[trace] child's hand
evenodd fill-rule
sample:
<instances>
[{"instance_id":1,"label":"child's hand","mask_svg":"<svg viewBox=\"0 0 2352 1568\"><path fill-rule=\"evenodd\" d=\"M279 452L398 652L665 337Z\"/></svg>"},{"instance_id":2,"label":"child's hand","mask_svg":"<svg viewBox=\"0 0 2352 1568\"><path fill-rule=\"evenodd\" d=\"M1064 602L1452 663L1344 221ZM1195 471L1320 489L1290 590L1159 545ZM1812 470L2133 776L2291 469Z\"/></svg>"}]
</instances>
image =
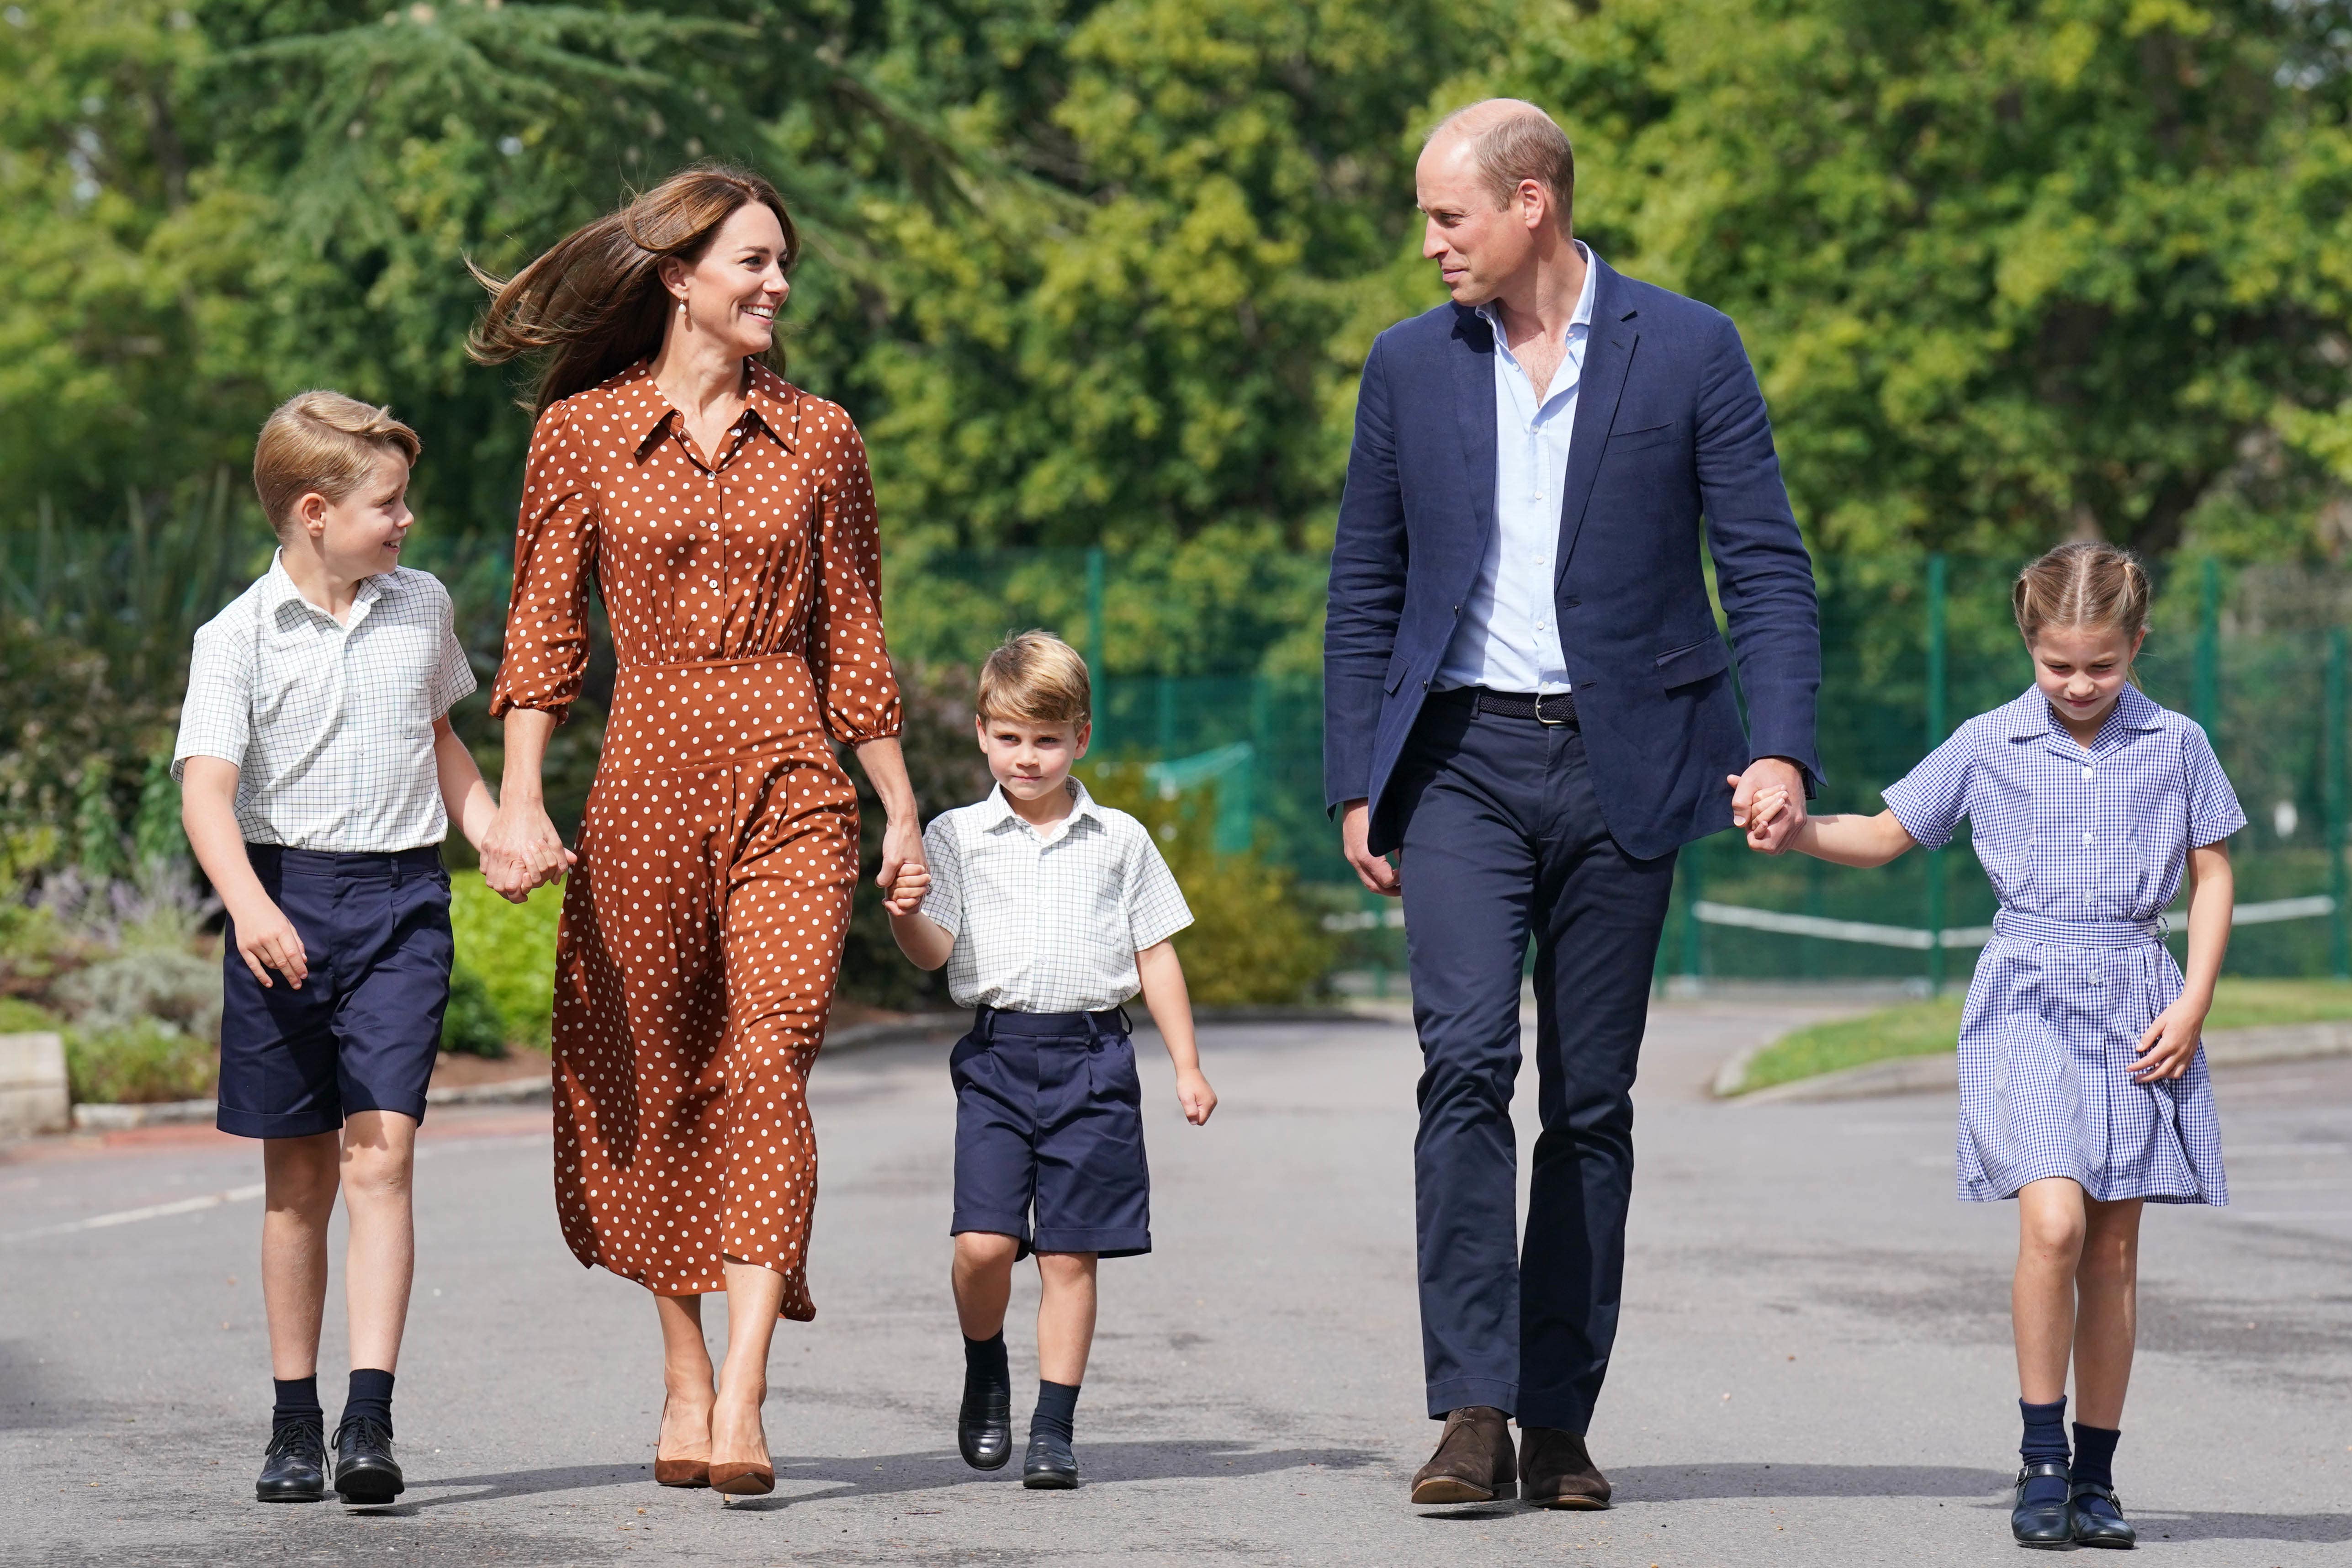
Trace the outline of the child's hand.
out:
<instances>
[{"instance_id":1,"label":"child's hand","mask_svg":"<svg viewBox=\"0 0 2352 1568\"><path fill-rule=\"evenodd\" d=\"M307 976L307 953L297 931L278 905L265 897L260 908L246 911L242 916L231 911L238 952L262 986L270 989L273 985L265 967L277 969L296 990Z\"/></svg>"},{"instance_id":2,"label":"child's hand","mask_svg":"<svg viewBox=\"0 0 2352 1568\"><path fill-rule=\"evenodd\" d=\"M890 913L899 915L912 914L919 910L930 884L927 868L917 860L901 864L897 878L884 901L884 908Z\"/></svg>"},{"instance_id":3,"label":"child's hand","mask_svg":"<svg viewBox=\"0 0 2352 1568\"><path fill-rule=\"evenodd\" d=\"M1189 1122L1197 1126L1205 1124L1218 1103L1217 1096L1204 1077L1197 1068L1178 1071L1176 1083L1178 1098Z\"/></svg>"},{"instance_id":4,"label":"child's hand","mask_svg":"<svg viewBox=\"0 0 2352 1568\"><path fill-rule=\"evenodd\" d=\"M2133 1071L2134 1081L2145 1083L2182 1077L2192 1059L2200 1037L2206 1009L2183 996L2161 1012L2144 1033L2136 1050L2140 1058Z\"/></svg>"},{"instance_id":5,"label":"child's hand","mask_svg":"<svg viewBox=\"0 0 2352 1568\"><path fill-rule=\"evenodd\" d=\"M1748 847L1769 853L1772 847L1769 826L1787 811L1789 795L1785 787L1770 786L1759 792L1750 805L1746 826Z\"/></svg>"}]
</instances>

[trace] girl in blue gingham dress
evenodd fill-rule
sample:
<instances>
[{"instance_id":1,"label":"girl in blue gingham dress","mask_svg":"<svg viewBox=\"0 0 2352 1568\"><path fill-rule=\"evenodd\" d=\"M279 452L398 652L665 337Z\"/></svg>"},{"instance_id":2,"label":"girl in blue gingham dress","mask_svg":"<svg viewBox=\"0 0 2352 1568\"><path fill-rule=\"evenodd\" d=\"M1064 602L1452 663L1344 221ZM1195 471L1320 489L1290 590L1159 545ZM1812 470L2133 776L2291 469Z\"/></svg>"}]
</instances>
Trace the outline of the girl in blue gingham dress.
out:
<instances>
[{"instance_id":1,"label":"girl in blue gingham dress","mask_svg":"<svg viewBox=\"0 0 2352 1568\"><path fill-rule=\"evenodd\" d=\"M2106 544L2075 543L2053 551L2020 574L2012 602L2035 668L2035 689L1967 724L1884 795L1888 809L1875 817L1824 816L1802 822L1786 846L1843 865L1878 866L1915 846L1944 846L1963 816L2001 905L1969 992L1959 1034L1958 1187L1964 1201L2020 1200L2021 1241L2013 1298L2025 1437L2011 1526L2021 1544L2129 1547L2134 1536L2115 1499L2111 1469L2132 1354L2138 1223L2144 1203L2227 1203L2218 1124L2200 1037L2231 928L2233 891L2226 839L2247 821L2200 726L2154 703L2128 681L2145 631L2148 581L2135 558ZM2190 884L2186 976L2164 945L2165 916L2186 872ZM1789 802L1776 792L1750 812L1750 841L1763 848ZM2063 1421L2071 1347L2078 1417L2071 1456Z\"/></svg>"}]
</instances>

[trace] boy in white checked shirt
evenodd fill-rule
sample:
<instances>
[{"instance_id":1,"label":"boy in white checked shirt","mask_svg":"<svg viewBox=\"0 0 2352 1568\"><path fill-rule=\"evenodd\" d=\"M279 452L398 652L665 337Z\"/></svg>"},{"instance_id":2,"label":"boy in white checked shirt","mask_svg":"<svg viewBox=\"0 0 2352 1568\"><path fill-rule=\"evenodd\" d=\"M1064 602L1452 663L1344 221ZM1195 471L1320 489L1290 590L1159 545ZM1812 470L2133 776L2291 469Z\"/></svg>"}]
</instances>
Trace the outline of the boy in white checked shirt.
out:
<instances>
[{"instance_id":1,"label":"boy in white checked shirt","mask_svg":"<svg viewBox=\"0 0 2352 1568\"><path fill-rule=\"evenodd\" d=\"M448 880L437 850L452 816L478 846L496 807L446 712L475 686L442 584L397 561L412 517L404 499L420 442L386 411L331 392L308 392L277 409L257 440L254 482L281 544L268 574L197 632L174 760L188 839L227 911L218 1117L221 1131L266 1141L262 1275L276 1391L272 1435L256 1491L263 1502L322 1499L329 1468L316 1372L328 1268L326 1230L340 1188L349 1216L350 1391L333 1444L332 1484L346 1503L384 1504L404 1489L392 1449L391 1394L415 1260L409 1173L447 998L452 951Z\"/></svg>"},{"instance_id":2,"label":"boy in white checked shirt","mask_svg":"<svg viewBox=\"0 0 2352 1568\"><path fill-rule=\"evenodd\" d=\"M1097 805L1068 773L1088 745L1090 694L1085 661L1064 642L1034 630L1013 637L989 657L981 673L976 731L998 785L984 802L941 814L925 832L925 862L903 868L888 902L895 938L909 960L928 971L945 965L954 1001L976 1008L974 1026L949 1058L958 1102L952 1280L968 1363L958 1437L968 1464L998 1469L1010 1458L1010 1374L1003 1331L1014 1262L1034 1249L1042 1279L1038 1331L1041 1384L1023 1477L1027 1488L1066 1489L1077 1484L1072 1422L1095 1327L1097 1259L1149 1252L1149 1191L1137 1068L1122 1004L1139 989L1175 1067L1178 1099L1190 1123L1205 1124L1218 1101L1199 1067L1185 979L1170 939L1192 919L1149 832L1129 815Z\"/></svg>"}]
</instances>

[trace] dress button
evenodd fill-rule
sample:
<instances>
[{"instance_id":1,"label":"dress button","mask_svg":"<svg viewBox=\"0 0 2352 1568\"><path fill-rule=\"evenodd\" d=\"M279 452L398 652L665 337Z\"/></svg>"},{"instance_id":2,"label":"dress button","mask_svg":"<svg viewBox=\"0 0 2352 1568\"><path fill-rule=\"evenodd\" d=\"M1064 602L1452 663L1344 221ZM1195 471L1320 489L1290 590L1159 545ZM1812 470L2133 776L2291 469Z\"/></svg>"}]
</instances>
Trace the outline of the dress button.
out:
<instances>
[{"instance_id":1,"label":"dress button","mask_svg":"<svg viewBox=\"0 0 2352 1568\"><path fill-rule=\"evenodd\" d=\"M2084 780L2090 780L2094 775L2094 770L2092 766L2086 765L2081 769L2081 775Z\"/></svg>"},{"instance_id":2,"label":"dress button","mask_svg":"<svg viewBox=\"0 0 2352 1568\"><path fill-rule=\"evenodd\" d=\"M2094 841L2094 836L2090 833L2085 832L2083 837L2083 841L2085 846L2090 846Z\"/></svg>"}]
</instances>

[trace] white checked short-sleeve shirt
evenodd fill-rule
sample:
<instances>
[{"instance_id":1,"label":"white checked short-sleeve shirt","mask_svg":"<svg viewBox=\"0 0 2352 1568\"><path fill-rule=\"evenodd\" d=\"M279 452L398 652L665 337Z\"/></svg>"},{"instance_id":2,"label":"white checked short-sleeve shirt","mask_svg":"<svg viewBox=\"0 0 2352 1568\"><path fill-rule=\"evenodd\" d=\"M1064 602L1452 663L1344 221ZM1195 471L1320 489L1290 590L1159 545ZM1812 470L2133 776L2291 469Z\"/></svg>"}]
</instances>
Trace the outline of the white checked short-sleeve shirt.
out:
<instances>
[{"instance_id":1,"label":"white checked short-sleeve shirt","mask_svg":"<svg viewBox=\"0 0 2352 1568\"><path fill-rule=\"evenodd\" d=\"M276 558L268 573L197 632L173 767L177 781L189 756L216 757L240 767L235 810L247 842L335 852L391 852L439 843L448 828L434 754L434 724L477 683L454 628L451 603L444 586L428 573L402 567L362 582L345 626L305 598Z\"/></svg>"},{"instance_id":2,"label":"white checked short-sleeve shirt","mask_svg":"<svg viewBox=\"0 0 2352 1568\"><path fill-rule=\"evenodd\" d=\"M958 1004L1028 1013L1100 1011L1118 1006L1140 989L1135 956L1193 923L1179 887L1144 825L1127 813L1097 805L1076 779L1069 781L1074 808L1050 833L1041 835L1013 811L1000 787L982 802L942 813L925 830L925 856L933 882L920 912L956 939L946 968L950 994Z\"/></svg>"}]
</instances>

